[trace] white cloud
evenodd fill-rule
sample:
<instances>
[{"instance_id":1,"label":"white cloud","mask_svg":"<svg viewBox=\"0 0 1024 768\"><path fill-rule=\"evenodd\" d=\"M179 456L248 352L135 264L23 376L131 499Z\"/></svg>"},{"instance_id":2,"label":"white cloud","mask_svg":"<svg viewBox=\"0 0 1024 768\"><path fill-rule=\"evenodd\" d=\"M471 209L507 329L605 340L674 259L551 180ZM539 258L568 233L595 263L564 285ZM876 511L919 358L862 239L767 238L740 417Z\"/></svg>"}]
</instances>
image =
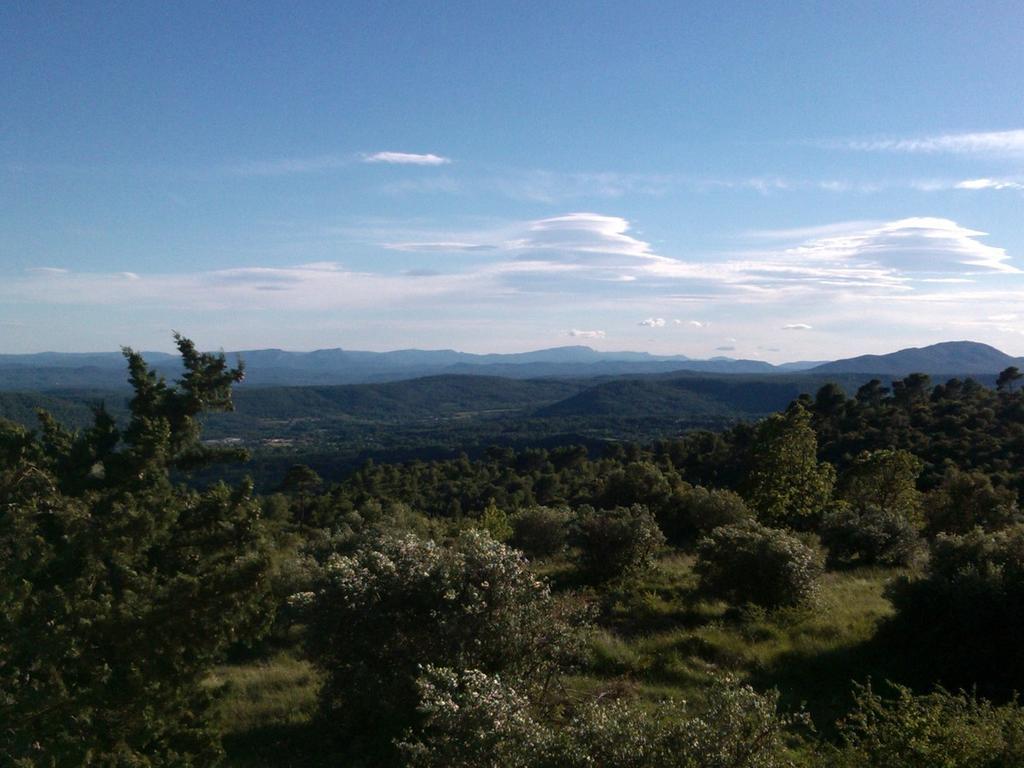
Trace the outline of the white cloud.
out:
<instances>
[{"instance_id":1,"label":"white cloud","mask_svg":"<svg viewBox=\"0 0 1024 768\"><path fill-rule=\"evenodd\" d=\"M678 300L732 296L738 301L772 302L784 295L825 295L855 292L889 293L913 290L918 282L973 280L978 274L1020 274L1004 249L982 242L985 233L964 227L949 219L921 216L888 222L852 222L776 232L749 233L766 241L763 247L737 251L729 255L672 258L655 253L650 244L634 235L628 219L585 211L495 228L489 232L461 233L385 244L388 249L417 252L479 253L484 268L527 291L599 290L601 284L614 291L653 292ZM796 240L788 246L778 240Z\"/></svg>"},{"instance_id":2,"label":"white cloud","mask_svg":"<svg viewBox=\"0 0 1024 768\"><path fill-rule=\"evenodd\" d=\"M808 324L804 323L790 323L782 326L782 330L794 331L811 330L812 326Z\"/></svg>"},{"instance_id":3,"label":"white cloud","mask_svg":"<svg viewBox=\"0 0 1024 768\"><path fill-rule=\"evenodd\" d=\"M595 339L604 339L607 333L603 330L588 330L572 329L566 333L571 337Z\"/></svg>"},{"instance_id":4,"label":"white cloud","mask_svg":"<svg viewBox=\"0 0 1024 768\"><path fill-rule=\"evenodd\" d=\"M431 153L427 154L422 154L387 151L383 151L363 156L363 163L378 163L411 165L434 166L450 164L452 159Z\"/></svg>"},{"instance_id":5,"label":"white cloud","mask_svg":"<svg viewBox=\"0 0 1024 768\"><path fill-rule=\"evenodd\" d=\"M997 190L1024 190L1024 184L1014 181L983 178L978 179L964 180L956 183L955 188L966 190L982 190L986 189Z\"/></svg>"},{"instance_id":6,"label":"white cloud","mask_svg":"<svg viewBox=\"0 0 1024 768\"><path fill-rule=\"evenodd\" d=\"M422 239L384 243L387 249L412 252L493 252L494 257L500 256L510 260L499 269L506 274L549 273L553 272L574 273L576 278L609 283L633 283L646 275L653 264L673 264L675 260L654 254L649 243L630 235L631 223L624 218L589 212L575 212L559 216L513 224L487 232L451 234L433 240Z\"/></svg>"},{"instance_id":7,"label":"white cloud","mask_svg":"<svg viewBox=\"0 0 1024 768\"><path fill-rule=\"evenodd\" d=\"M878 226L884 222L871 220L853 220L821 225L775 229L751 230L742 233L743 237L760 240L802 240L844 234L854 231Z\"/></svg>"},{"instance_id":8,"label":"white cloud","mask_svg":"<svg viewBox=\"0 0 1024 768\"><path fill-rule=\"evenodd\" d=\"M653 328L658 328L665 327L667 321L663 318L658 318L650 317L639 322L638 325Z\"/></svg>"},{"instance_id":9,"label":"white cloud","mask_svg":"<svg viewBox=\"0 0 1024 768\"><path fill-rule=\"evenodd\" d=\"M514 248L537 251L547 251L556 258L574 260L582 253L589 262L595 254L633 257L643 259L659 259L651 251L650 245L629 235L630 222L624 218L585 212L580 212L531 222L524 236L519 240L510 244Z\"/></svg>"},{"instance_id":10,"label":"white cloud","mask_svg":"<svg viewBox=\"0 0 1024 768\"><path fill-rule=\"evenodd\" d=\"M965 228L950 219L930 217L914 217L895 221L865 230L813 240L790 252L811 259L828 262L855 260L905 272L963 272L977 269L1016 273L1021 271L1007 263L1010 259L1004 249L987 245L978 240L988 233Z\"/></svg>"},{"instance_id":11,"label":"white cloud","mask_svg":"<svg viewBox=\"0 0 1024 768\"><path fill-rule=\"evenodd\" d=\"M707 329L712 324L708 321L690 320L688 324L693 327L701 329Z\"/></svg>"},{"instance_id":12,"label":"white cloud","mask_svg":"<svg viewBox=\"0 0 1024 768\"><path fill-rule=\"evenodd\" d=\"M61 275L68 274L69 270L63 268L47 267L32 267L26 269L27 272L35 274L46 275Z\"/></svg>"},{"instance_id":13,"label":"white cloud","mask_svg":"<svg viewBox=\"0 0 1024 768\"><path fill-rule=\"evenodd\" d=\"M888 151L918 153L990 154L1018 156L1024 154L1024 129L1015 130L948 134L914 138L853 141L844 144L851 149L869 151Z\"/></svg>"}]
</instances>

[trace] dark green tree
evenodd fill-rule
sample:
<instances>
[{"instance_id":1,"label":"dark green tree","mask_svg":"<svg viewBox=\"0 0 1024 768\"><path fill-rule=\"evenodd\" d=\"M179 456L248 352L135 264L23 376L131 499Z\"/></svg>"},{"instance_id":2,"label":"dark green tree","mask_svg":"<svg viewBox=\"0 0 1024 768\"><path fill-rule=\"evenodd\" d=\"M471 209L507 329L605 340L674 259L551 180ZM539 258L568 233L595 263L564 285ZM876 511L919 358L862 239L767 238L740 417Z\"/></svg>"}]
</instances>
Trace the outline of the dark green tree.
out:
<instances>
[{"instance_id":1,"label":"dark green tree","mask_svg":"<svg viewBox=\"0 0 1024 768\"><path fill-rule=\"evenodd\" d=\"M803 406L794 403L784 414L775 414L759 424L751 446L749 471L744 486L744 498L765 525L806 528L816 521L830 500L835 478L834 468L829 463L819 463L817 456L817 438L811 426L811 416Z\"/></svg>"},{"instance_id":2,"label":"dark green tree","mask_svg":"<svg viewBox=\"0 0 1024 768\"><path fill-rule=\"evenodd\" d=\"M862 514L872 507L900 515L915 523L920 523L921 495L915 483L923 468L923 462L908 451L895 449L884 449L871 452L862 452L844 473L839 484L839 496L848 503L857 513Z\"/></svg>"},{"instance_id":3,"label":"dark green tree","mask_svg":"<svg viewBox=\"0 0 1024 768\"><path fill-rule=\"evenodd\" d=\"M175 336L185 371L175 387L149 370L141 356L125 348L133 391L129 422L122 431L101 407L92 427L76 435L43 414L39 436L9 425L0 427L0 754L18 766L206 766L217 762L220 744L206 717L212 699L200 682L231 645L259 634L270 618L270 536L250 483L233 489L221 484L201 493L172 481L172 473L230 457L200 443L200 413L231 408L231 385L242 379L242 368L230 368L222 355L198 353L190 340Z\"/></svg>"},{"instance_id":4,"label":"dark green tree","mask_svg":"<svg viewBox=\"0 0 1024 768\"><path fill-rule=\"evenodd\" d=\"M1024 378L1024 374L1015 366L1010 366L1001 372L998 377L996 382L998 390L1012 392L1017 382Z\"/></svg>"}]
</instances>

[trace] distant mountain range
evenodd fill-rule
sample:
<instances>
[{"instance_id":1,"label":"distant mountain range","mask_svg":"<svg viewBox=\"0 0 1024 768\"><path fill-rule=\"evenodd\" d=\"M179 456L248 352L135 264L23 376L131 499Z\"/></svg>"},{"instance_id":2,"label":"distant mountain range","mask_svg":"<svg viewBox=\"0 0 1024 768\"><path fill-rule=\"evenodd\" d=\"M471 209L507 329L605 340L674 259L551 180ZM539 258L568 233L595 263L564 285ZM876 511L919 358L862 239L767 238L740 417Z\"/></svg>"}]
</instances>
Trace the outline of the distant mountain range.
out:
<instances>
[{"instance_id":1,"label":"distant mountain range","mask_svg":"<svg viewBox=\"0 0 1024 768\"><path fill-rule=\"evenodd\" d=\"M551 378L589 378L637 374L662 374L685 371L709 374L876 374L882 376L900 376L915 372L952 375L994 374L1012 365L1024 366L1024 359L1012 357L988 345L962 340L903 350L886 355L868 355L830 362L806 361L775 365L762 361L719 357L698 361L682 355L664 356L640 352L601 352L585 346L570 346L513 354L474 354L448 350L401 350L383 353L332 349L298 353L275 349L249 350L228 353L228 358L241 357L247 366L247 386L298 386L373 383L405 380L427 376L468 374L518 379ZM119 352L103 353L44 353L24 355L0 355L0 390L110 389L125 386L125 363ZM177 356L165 353L145 353L146 360L156 369L172 378L181 371Z\"/></svg>"}]
</instances>

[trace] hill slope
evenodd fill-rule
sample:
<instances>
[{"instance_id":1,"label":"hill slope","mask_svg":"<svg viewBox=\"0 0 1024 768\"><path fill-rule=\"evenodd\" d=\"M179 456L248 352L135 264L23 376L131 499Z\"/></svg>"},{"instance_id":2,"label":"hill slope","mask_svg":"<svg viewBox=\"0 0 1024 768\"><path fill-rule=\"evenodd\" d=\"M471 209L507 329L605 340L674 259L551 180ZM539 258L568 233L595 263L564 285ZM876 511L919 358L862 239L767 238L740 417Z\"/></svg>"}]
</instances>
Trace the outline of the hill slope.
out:
<instances>
[{"instance_id":1,"label":"hill slope","mask_svg":"<svg viewBox=\"0 0 1024 768\"><path fill-rule=\"evenodd\" d=\"M836 373L877 374L892 376L905 376L911 373L942 374L995 374L1010 366L1023 364L1021 359L1012 357L989 345L967 341L956 341L937 344L920 348L910 348L883 355L866 355L835 361L812 368L807 372L815 374Z\"/></svg>"}]
</instances>

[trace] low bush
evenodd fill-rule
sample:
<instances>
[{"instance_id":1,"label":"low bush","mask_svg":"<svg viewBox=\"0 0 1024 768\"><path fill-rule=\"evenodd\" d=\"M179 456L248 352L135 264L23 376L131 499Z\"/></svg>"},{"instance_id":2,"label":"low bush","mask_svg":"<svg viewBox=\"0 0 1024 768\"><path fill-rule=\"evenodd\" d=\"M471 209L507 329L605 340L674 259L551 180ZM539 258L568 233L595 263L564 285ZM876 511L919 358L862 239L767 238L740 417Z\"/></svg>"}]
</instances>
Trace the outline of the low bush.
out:
<instances>
[{"instance_id":1,"label":"low bush","mask_svg":"<svg viewBox=\"0 0 1024 768\"><path fill-rule=\"evenodd\" d=\"M838 725L843 743L839 748L825 748L818 763L833 768L874 768L882 766L898 766L902 768L1009 768L1024 765L1024 709L1014 703L998 707L985 700L964 694L954 694L941 690L928 695L914 696L907 688L897 687L895 699L884 699L867 686L856 692L856 709Z\"/></svg>"},{"instance_id":2,"label":"low bush","mask_svg":"<svg viewBox=\"0 0 1024 768\"><path fill-rule=\"evenodd\" d=\"M594 582L601 583L625 578L655 567L657 553L665 543L665 538L653 517L646 507L639 505L598 511L584 510L580 517L577 536L582 570Z\"/></svg>"},{"instance_id":3,"label":"low bush","mask_svg":"<svg viewBox=\"0 0 1024 768\"><path fill-rule=\"evenodd\" d=\"M694 568L700 579L701 589L711 596L724 599L735 604L752 603L769 608L797 605L806 601L814 595L823 569L820 554L792 532L766 527L753 521L718 527L698 544L698 559Z\"/></svg>"},{"instance_id":4,"label":"low bush","mask_svg":"<svg viewBox=\"0 0 1024 768\"><path fill-rule=\"evenodd\" d=\"M516 512L511 519L512 532L511 544L532 558L541 558L548 557L561 553L566 547L571 512L566 508L555 508L540 506L533 506Z\"/></svg>"},{"instance_id":5,"label":"low bush","mask_svg":"<svg viewBox=\"0 0 1024 768\"><path fill-rule=\"evenodd\" d=\"M779 714L777 693L759 694L749 687L726 683L712 689L707 707L699 713L690 713L682 703L669 701L647 707L631 701L593 702L584 705L555 728L531 710L529 698L520 694L502 680L474 670L459 673L449 669L429 668L419 682L424 725L418 733L410 732L400 746L411 768L668 768L782 768L789 765L784 746L785 729L798 719Z\"/></svg>"},{"instance_id":6,"label":"low bush","mask_svg":"<svg viewBox=\"0 0 1024 768\"><path fill-rule=\"evenodd\" d=\"M709 489L699 486L693 486L676 493L668 503L659 511L658 522L670 543L677 546L692 545L694 541L720 526L738 523L755 517L740 495L730 490Z\"/></svg>"},{"instance_id":7,"label":"low bush","mask_svg":"<svg viewBox=\"0 0 1024 768\"><path fill-rule=\"evenodd\" d=\"M552 674L563 669L582 648L581 615L552 597L547 586L532 574L522 554L490 539L484 532L469 530L447 547L411 536L388 536L359 548L351 556L331 558L313 591L292 598L306 609L308 655L325 676L320 708L329 725L361 755L379 766L394 760L390 741L417 722L417 678L423 666L431 664L500 674L526 692L544 684Z\"/></svg>"},{"instance_id":8,"label":"low bush","mask_svg":"<svg viewBox=\"0 0 1024 768\"><path fill-rule=\"evenodd\" d=\"M829 561L833 564L845 564L854 562L865 565L905 566L911 564L921 550L920 538L915 527L907 517L901 513L869 506L862 512L845 505L824 517L820 531L821 540L829 551Z\"/></svg>"}]
</instances>

